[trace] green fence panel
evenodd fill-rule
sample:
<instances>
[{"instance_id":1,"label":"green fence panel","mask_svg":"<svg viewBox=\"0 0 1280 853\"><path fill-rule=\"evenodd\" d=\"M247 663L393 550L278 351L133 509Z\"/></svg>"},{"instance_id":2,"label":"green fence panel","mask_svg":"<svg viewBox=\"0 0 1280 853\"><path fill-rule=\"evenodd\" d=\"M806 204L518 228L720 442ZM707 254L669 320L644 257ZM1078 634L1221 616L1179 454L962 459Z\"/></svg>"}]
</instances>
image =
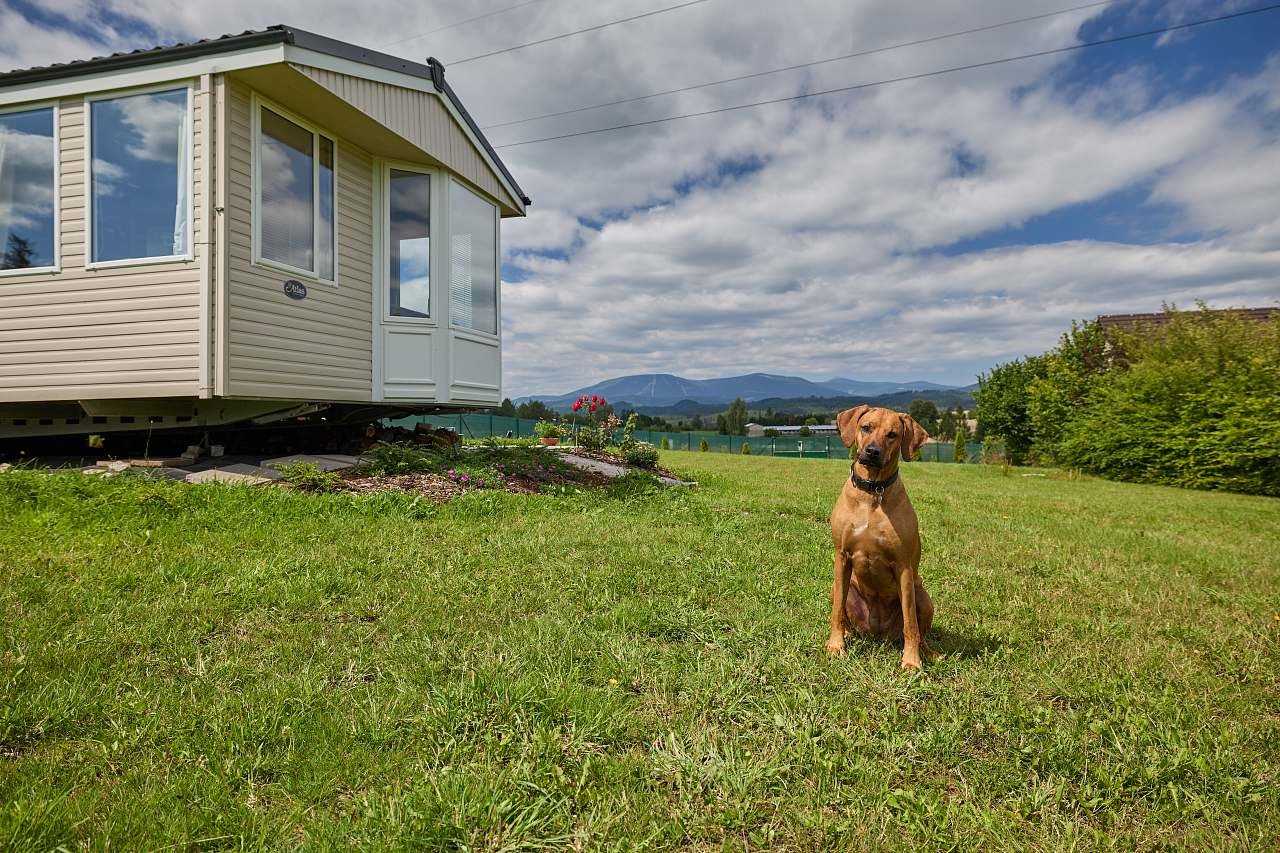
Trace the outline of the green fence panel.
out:
<instances>
[{"instance_id":1,"label":"green fence panel","mask_svg":"<svg viewBox=\"0 0 1280 853\"><path fill-rule=\"evenodd\" d=\"M698 452L704 439L708 445L708 452L741 454L743 443L749 445L751 454L791 458L848 460L849 451L838 436L801 436L754 437L732 436L701 432L664 432L653 430L635 430L634 437L660 448L665 437L670 450ZM389 421L393 425L411 429L418 423L430 423L433 427L453 430L465 438L504 437L508 435L523 438L534 437L536 421L499 415L475 414L441 414L415 416ZM948 442L928 443L922 447L918 458L923 462L954 462L954 445ZM966 462L975 463L980 460L981 443L971 442L966 445ZM621 430L616 430L615 440L622 436Z\"/></svg>"}]
</instances>

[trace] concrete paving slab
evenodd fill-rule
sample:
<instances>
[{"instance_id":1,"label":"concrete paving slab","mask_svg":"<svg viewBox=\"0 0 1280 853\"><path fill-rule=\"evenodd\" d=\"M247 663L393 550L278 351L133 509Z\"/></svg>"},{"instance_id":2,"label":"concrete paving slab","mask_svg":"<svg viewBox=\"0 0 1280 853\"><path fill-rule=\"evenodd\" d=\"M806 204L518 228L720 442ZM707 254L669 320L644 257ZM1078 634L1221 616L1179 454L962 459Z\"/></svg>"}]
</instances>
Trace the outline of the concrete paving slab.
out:
<instances>
[{"instance_id":1,"label":"concrete paving slab","mask_svg":"<svg viewBox=\"0 0 1280 853\"><path fill-rule=\"evenodd\" d=\"M279 480L284 477L280 472L274 469L245 463L234 463L226 465L220 465L215 468L207 469L254 477L264 478L270 480Z\"/></svg>"},{"instance_id":2,"label":"concrete paving slab","mask_svg":"<svg viewBox=\"0 0 1280 853\"><path fill-rule=\"evenodd\" d=\"M198 484L213 482L219 482L231 484L256 485L271 483L271 479L228 471L223 469L209 469L188 474L184 480L189 483Z\"/></svg>"},{"instance_id":3,"label":"concrete paving slab","mask_svg":"<svg viewBox=\"0 0 1280 853\"><path fill-rule=\"evenodd\" d=\"M192 472L188 470L180 468L165 466L167 467L157 467L135 468L134 470L138 475L150 477L156 479L162 479L174 481L184 481Z\"/></svg>"},{"instance_id":4,"label":"concrete paving slab","mask_svg":"<svg viewBox=\"0 0 1280 853\"><path fill-rule=\"evenodd\" d=\"M260 464L264 467L277 468L281 465L286 465L298 463L309 463L314 465L322 471L327 472L343 470L353 467L359 459L352 456L336 455L294 454L294 455L265 460Z\"/></svg>"}]
</instances>

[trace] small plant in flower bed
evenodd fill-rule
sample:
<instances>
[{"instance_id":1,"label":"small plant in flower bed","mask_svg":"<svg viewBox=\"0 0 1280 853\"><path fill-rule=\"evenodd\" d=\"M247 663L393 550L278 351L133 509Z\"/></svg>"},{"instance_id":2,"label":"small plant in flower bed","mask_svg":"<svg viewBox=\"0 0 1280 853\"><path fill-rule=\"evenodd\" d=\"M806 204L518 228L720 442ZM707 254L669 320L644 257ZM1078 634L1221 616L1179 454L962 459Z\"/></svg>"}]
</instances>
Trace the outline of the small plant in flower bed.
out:
<instances>
[{"instance_id":1,"label":"small plant in flower bed","mask_svg":"<svg viewBox=\"0 0 1280 853\"><path fill-rule=\"evenodd\" d=\"M380 442L364 452L360 473L376 476L382 476L441 471L447 461L457 455L456 451L443 451L436 449L426 449L407 442Z\"/></svg>"},{"instance_id":2,"label":"small plant in flower bed","mask_svg":"<svg viewBox=\"0 0 1280 853\"><path fill-rule=\"evenodd\" d=\"M540 438L559 438L563 436L564 430L560 424L553 422L552 421L538 421L535 425L535 433Z\"/></svg>"},{"instance_id":3,"label":"small plant in flower bed","mask_svg":"<svg viewBox=\"0 0 1280 853\"><path fill-rule=\"evenodd\" d=\"M341 481L341 477L338 473L322 471L316 464L305 462L297 462L278 465L277 469L286 483L302 491L321 492L329 492L337 488Z\"/></svg>"},{"instance_id":4,"label":"small plant in flower bed","mask_svg":"<svg viewBox=\"0 0 1280 853\"><path fill-rule=\"evenodd\" d=\"M574 431L578 446L590 450L602 450L611 443L614 431L622 425L622 421L613 413L611 407L604 397L596 395L584 395L572 404ZM578 418L583 417L584 421L579 427Z\"/></svg>"},{"instance_id":5,"label":"small plant in flower bed","mask_svg":"<svg viewBox=\"0 0 1280 853\"><path fill-rule=\"evenodd\" d=\"M659 454L658 449L649 443L636 441L621 449L621 455L627 464L634 467L646 469L652 469L657 465Z\"/></svg>"}]
</instances>

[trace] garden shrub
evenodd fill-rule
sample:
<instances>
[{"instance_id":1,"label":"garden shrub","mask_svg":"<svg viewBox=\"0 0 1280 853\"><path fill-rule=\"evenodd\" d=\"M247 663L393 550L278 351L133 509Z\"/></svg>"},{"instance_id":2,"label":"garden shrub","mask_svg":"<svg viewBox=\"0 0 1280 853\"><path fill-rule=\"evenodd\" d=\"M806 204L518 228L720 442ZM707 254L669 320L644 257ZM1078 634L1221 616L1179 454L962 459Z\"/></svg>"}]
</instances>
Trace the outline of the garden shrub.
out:
<instances>
[{"instance_id":1,"label":"garden shrub","mask_svg":"<svg viewBox=\"0 0 1280 853\"><path fill-rule=\"evenodd\" d=\"M634 441L623 450L623 456L626 463L636 467L648 469L656 466L659 456L658 449L648 442Z\"/></svg>"},{"instance_id":2,"label":"garden shrub","mask_svg":"<svg viewBox=\"0 0 1280 853\"><path fill-rule=\"evenodd\" d=\"M707 439L703 438L700 442L700 452L709 452L709 443Z\"/></svg>"},{"instance_id":3,"label":"garden shrub","mask_svg":"<svg viewBox=\"0 0 1280 853\"><path fill-rule=\"evenodd\" d=\"M363 472L376 476L439 471L440 466L440 455L406 442L380 442L363 453L361 468Z\"/></svg>"},{"instance_id":4,"label":"garden shrub","mask_svg":"<svg viewBox=\"0 0 1280 853\"><path fill-rule=\"evenodd\" d=\"M984 464L1005 464L1009 462L1008 451L1004 439L995 435L987 435L981 443L980 458Z\"/></svg>"},{"instance_id":5,"label":"garden shrub","mask_svg":"<svg viewBox=\"0 0 1280 853\"><path fill-rule=\"evenodd\" d=\"M661 440L661 450L670 450L670 445L668 437L664 435Z\"/></svg>"},{"instance_id":6,"label":"garden shrub","mask_svg":"<svg viewBox=\"0 0 1280 853\"><path fill-rule=\"evenodd\" d=\"M744 441L741 448L741 455L751 455L751 450L749 442Z\"/></svg>"},{"instance_id":7,"label":"garden shrub","mask_svg":"<svg viewBox=\"0 0 1280 853\"><path fill-rule=\"evenodd\" d=\"M1084 406L1065 426L1055 454L1058 461L1115 479L1280 496L1280 329L1280 315L1263 323L1236 316L1202 311L1177 315L1165 325L1127 335L1121 343L1128 362L1097 378Z\"/></svg>"}]
</instances>

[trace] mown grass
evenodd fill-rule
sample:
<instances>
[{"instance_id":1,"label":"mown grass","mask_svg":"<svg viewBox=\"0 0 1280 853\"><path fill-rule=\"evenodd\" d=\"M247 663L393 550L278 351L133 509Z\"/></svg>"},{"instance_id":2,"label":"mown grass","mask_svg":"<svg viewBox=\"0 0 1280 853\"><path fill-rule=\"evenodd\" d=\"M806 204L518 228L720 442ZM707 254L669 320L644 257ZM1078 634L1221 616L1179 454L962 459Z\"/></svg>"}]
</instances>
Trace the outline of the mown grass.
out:
<instances>
[{"instance_id":1,"label":"mown grass","mask_svg":"<svg viewBox=\"0 0 1280 853\"><path fill-rule=\"evenodd\" d=\"M1280 836L1279 502L960 465L912 464L903 472L925 530L924 577L939 609L933 644L947 655L919 676L901 672L896 648L856 641L841 662L823 654L830 568L827 514L848 470L840 463L667 452L662 463L702 481L699 490L656 490L637 480L602 494L515 495L485 490L441 506L399 495L366 497L12 472L0 477L0 849L292 848L903 848L1024 849L1189 847L1275 849Z\"/></svg>"}]
</instances>

